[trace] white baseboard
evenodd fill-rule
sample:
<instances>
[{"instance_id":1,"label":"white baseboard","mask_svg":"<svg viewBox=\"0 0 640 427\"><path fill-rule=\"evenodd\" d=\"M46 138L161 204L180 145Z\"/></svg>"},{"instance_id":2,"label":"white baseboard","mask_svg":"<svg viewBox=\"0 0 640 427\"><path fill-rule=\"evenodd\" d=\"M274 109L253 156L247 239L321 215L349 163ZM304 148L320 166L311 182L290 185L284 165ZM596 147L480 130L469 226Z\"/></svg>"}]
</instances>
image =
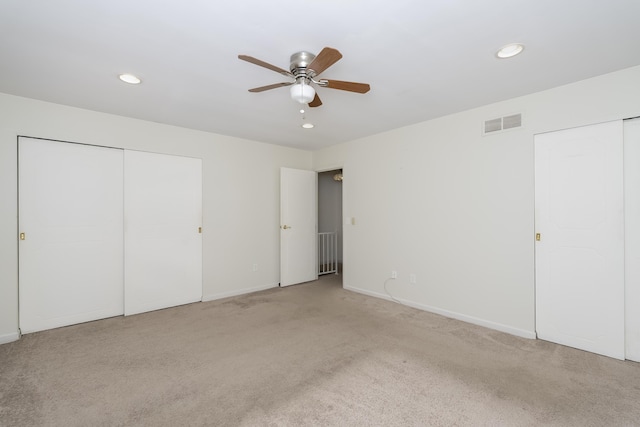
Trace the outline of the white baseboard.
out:
<instances>
[{"instance_id":1,"label":"white baseboard","mask_svg":"<svg viewBox=\"0 0 640 427\"><path fill-rule=\"evenodd\" d=\"M0 335L0 344L4 344L19 340L20 336L18 332L14 333L8 334L3 335Z\"/></svg>"},{"instance_id":2,"label":"white baseboard","mask_svg":"<svg viewBox=\"0 0 640 427\"><path fill-rule=\"evenodd\" d=\"M536 332L525 330L486 320L426 305L416 303L412 301L394 297L399 302L410 307L418 309L469 323L528 339L536 339ZM374 297L383 299L393 301L389 295L349 286L344 286L344 289Z\"/></svg>"},{"instance_id":3,"label":"white baseboard","mask_svg":"<svg viewBox=\"0 0 640 427\"><path fill-rule=\"evenodd\" d=\"M270 284L257 287L249 288L238 290L207 295L203 295L202 300L204 302L216 300L235 296L242 295L278 287L278 283L274 284Z\"/></svg>"}]
</instances>

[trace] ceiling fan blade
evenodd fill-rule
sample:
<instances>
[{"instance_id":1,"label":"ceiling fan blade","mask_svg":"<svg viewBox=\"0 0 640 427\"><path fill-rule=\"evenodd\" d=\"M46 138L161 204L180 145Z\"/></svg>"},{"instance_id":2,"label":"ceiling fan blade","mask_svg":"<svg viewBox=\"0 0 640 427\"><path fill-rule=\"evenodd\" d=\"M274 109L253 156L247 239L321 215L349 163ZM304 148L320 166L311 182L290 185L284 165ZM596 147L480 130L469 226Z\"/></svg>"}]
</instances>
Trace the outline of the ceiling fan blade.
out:
<instances>
[{"instance_id":1,"label":"ceiling fan blade","mask_svg":"<svg viewBox=\"0 0 640 427\"><path fill-rule=\"evenodd\" d=\"M289 77L293 77L293 75L288 71L270 64L250 56L246 55L238 55L239 60L240 59L254 64L271 70L286 76Z\"/></svg>"},{"instance_id":2,"label":"ceiling fan blade","mask_svg":"<svg viewBox=\"0 0 640 427\"><path fill-rule=\"evenodd\" d=\"M313 100L307 105L310 107L318 107L322 105L322 102L319 97L317 93L316 93Z\"/></svg>"},{"instance_id":3,"label":"ceiling fan blade","mask_svg":"<svg viewBox=\"0 0 640 427\"><path fill-rule=\"evenodd\" d=\"M318 75L342 58L342 54L337 50L329 47L322 48L322 50L308 66L307 69L315 71L315 75Z\"/></svg>"},{"instance_id":4,"label":"ceiling fan blade","mask_svg":"<svg viewBox=\"0 0 640 427\"><path fill-rule=\"evenodd\" d=\"M370 89L370 84L351 82L346 81L330 80L322 80L322 83L327 83L323 86L329 88L359 93L367 93Z\"/></svg>"},{"instance_id":5,"label":"ceiling fan blade","mask_svg":"<svg viewBox=\"0 0 640 427\"><path fill-rule=\"evenodd\" d=\"M281 87L288 86L292 85L295 82L281 82L283 83L278 83L260 87L249 89L249 92L260 92L264 91Z\"/></svg>"}]
</instances>

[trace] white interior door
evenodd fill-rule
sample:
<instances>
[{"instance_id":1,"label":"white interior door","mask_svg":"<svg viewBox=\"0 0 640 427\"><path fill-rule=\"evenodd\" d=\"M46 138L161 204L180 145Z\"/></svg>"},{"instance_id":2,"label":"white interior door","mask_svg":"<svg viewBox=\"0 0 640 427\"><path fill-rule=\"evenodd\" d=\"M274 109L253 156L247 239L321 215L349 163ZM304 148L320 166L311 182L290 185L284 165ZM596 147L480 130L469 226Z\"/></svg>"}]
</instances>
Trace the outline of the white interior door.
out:
<instances>
[{"instance_id":1,"label":"white interior door","mask_svg":"<svg viewBox=\"0 0 640 427\"><path fill-rule=\"evenodd\" d=\"M285 168L281 168L281 275L280 282L281 286L286 286L316 280L318 276L317 241L317 174L312 171Z\"/></svg>"},{"instance_id":2,"label":"white interior door","mask_svg":"<svg viewBox=\"0 0 640 427\"><path fill-rule=\"evenodd\" d=\"M625 333L626 359L640 362L640 119L624 121L624 126L625 214Z\"/></svg>"},{"instance_id":3,"label":"white interior door","mask_svg":"<svg viewBox=\"0 0 640 427\"><path fill-rule=\"evenodd\" d=\"M620 359L624 359L624 234L623 201L623 123L619 121L538 135L535 138L535 178L536 232L542 235L536 246L536 329L539 338Z\"/></svg>"},{"instance_id":4,"label":"white interior door","mask_svg":"<svg viewBox=\"0 0 640 427\"><path fill-rule=\"evenodd\" d=\"M202 176L200 159L125 150L125 177L125 301L124 310L126 315L144 312L198 301L202 299L202 237L200 230L202 223Z\"/></svg>"},{"instance_id":5,"label":"white interior door","mask_svg":"<svg viewBox=\"0 0 640 427\"><path fill-rule=\"evenodd\" d=\"M27 333L123 314L123 261L122 257L123 237L123 150L19 137L19 228L25 239L19 241L19 318L21 332Z\"/></svg>"}]
</instances>

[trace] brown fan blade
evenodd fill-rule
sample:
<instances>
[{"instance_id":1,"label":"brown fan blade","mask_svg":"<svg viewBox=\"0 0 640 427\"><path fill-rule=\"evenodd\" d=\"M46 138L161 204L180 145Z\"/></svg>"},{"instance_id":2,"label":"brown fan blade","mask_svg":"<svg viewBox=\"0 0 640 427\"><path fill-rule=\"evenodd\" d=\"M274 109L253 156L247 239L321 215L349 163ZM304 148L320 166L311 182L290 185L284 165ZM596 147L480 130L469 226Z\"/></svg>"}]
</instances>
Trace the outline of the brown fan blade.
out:
<instances>
[{"instance_id":1,"label":"brown fan blade","mask_svg":"<svg viewBox=\"0 0 640 427\"><path fill-rule=\"evenodd\" d=\"M271 70L286 76L289 77L293 77L293 75L288 71L270 64L250 56L246 55L238 55L239 60L240 59L254 64Z\"/></svg>"},{"instance_id":2,"label":"brown fan blade","mask_svg":"<svg viewBox=\"0 0 640 427\"><path fill-rule=\"evenodd\" d=\"M260 92L264 91L281 87L288 86L292 85L295 82L281 82L283 83L278 83L260 87L249 89L249 92Z\"/></svg>"},{"instance_id":3,"label":"brown fan blade","mask_svg":"<svg viewBox=\"0 0 640 427\"><path fill-rule=\"evenodd\" d=\"M337 50L329 47L322 48L322 50L308 66L307 69L315 71L315 75L318 75L342 58L342 54Z\"/></svg>"},{"instance_id":4,"label":"brown fan blade","mask_svg":"<svg viewBox=\"0 0 640 427\"><path fill-rule=\"evenodd\" d=\"M367 93L370 89L370 85L368 84L352 82L345 81L331 80L322 80L322 83L326 83L325 87L359 93Z\"/></svg>"},{"instance_id":5,"label":"brown fan blade","mask_svg":"<svg viewBox=\"0 0 640 427\"><path fill-rule=\"evenodd\" d=\"M322 102L319 97L317 93L316 93L313 100L307 105L310 107L318 107L322 105Z\"/></svg>"}]
</instances>

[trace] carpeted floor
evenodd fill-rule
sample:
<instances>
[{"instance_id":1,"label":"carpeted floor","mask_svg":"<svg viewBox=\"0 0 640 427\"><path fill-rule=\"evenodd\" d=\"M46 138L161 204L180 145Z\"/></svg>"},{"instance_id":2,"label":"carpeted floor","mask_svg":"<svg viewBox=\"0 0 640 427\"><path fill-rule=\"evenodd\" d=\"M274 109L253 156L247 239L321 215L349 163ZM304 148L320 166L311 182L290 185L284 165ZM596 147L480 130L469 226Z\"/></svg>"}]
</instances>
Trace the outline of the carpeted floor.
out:
<instances>
[{"instance_id":1,"label":"carpeted floor","mask_svg":"<svg viewBox=\"0 0 640 427\"><path fill-rule=\"evenodd\" d=\"M619 426L640 425L640 364L620 361L545 342L523 339L343 290L338 277L330 275L317 282L205 303L199 303L128 317L118 317L24 336L20 341L0 346L0 426L299 426L312 425L357 426L465 425L516 426L552 425L565 426Z\"/></svg>"}]
</instances>

